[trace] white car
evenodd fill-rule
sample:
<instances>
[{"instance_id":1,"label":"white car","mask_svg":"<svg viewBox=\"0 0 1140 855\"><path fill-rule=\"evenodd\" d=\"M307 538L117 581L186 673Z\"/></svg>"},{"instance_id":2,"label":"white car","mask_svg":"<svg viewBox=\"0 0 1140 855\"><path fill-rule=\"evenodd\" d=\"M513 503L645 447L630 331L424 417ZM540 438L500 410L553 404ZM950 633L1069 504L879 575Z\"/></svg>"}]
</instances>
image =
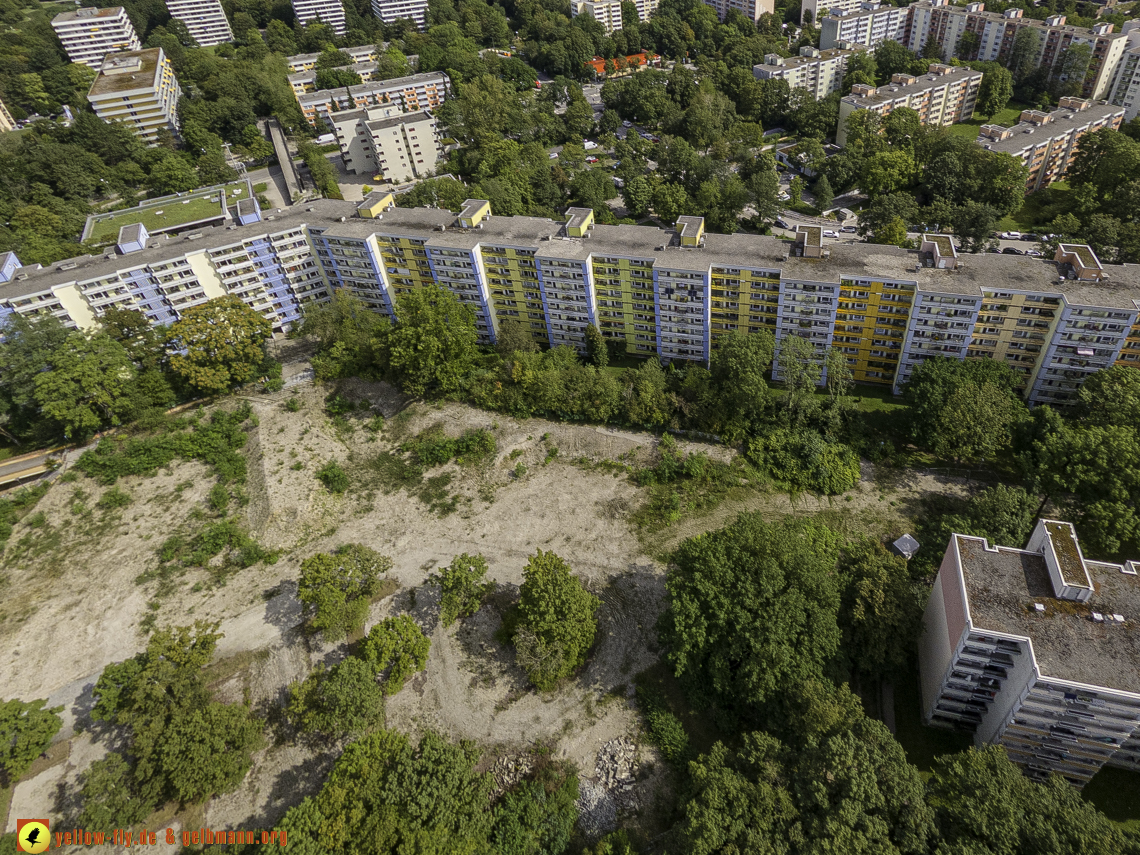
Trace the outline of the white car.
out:
<instances>
[{"instance_id":1,"label":"white car","mask_svg":"<svg viewBox=\"0 0 1140 855\"><path fill-rule=\"evenodd\" d=\"M839 233L833 230L824 230L823 235L824 237L833 238L839 238Z\"/></svg>"},{"instance_id":2,"label":"white car","mask_svg":"<svg viewBox=\"0 0 1140 855\"><path fill-rule=\"evenodd\" d=\"M1020 239L1022 233L1015 231L1009 231L1001 234L1001 239L1014 240Z\"/></svg>"},{"instance_id":3,"label":"white car","mask_svg":"<svg viewBox=\"0 0 1140 855\"><path fill-rule=\"evenodd\" d=\"M559 153L555 152L551 152L549 155L550 160L551 159L556 159L559 157Z\"/></svg>"},{"instance_id":4,"label":"white car","mask_svg":"<svg viewBox=\"0 0 1140 855\"><path fill-rule=\"evenodd\" d=\"M614 175L612 179L615 186L619 189L624 188L625 183L623 179Z\"/></svg>"},{"instance_id":5,"label":"white car","mask_svg":"<svg viewBox=\"0 0 1140 855\"><path fill-rule=\"evenodd\" d=\"M622 127L626 128L630 128L632 125L631 121L625 120L622 123Z\"/></svg>"},{"instance_id":6,"label":"white car","mask_svg":"<svg viewBox=\"0 0 1140 855\"><path fill-rule=\"evenodd\" d=\"M585 150L590 151L598 148L599 147L597 143L589 140L585 140L583 144Z\"/></svg>"}]
</instances>

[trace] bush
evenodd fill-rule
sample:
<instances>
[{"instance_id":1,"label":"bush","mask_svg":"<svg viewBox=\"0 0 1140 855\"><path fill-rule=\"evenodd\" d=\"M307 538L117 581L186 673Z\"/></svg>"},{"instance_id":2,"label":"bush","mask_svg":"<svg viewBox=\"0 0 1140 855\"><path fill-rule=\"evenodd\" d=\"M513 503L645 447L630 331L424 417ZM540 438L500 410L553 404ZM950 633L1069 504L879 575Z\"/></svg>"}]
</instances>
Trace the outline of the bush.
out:
<instances>
[{"instance_id":1,"label":"bush","mask_svg":"<svg viewBox=\"0 0 1140 855\"><path fill-rule=\"evenodd\" d=\"M82 811L79 817L80 824L87 828L128 828L141 822L154 809L154 805L134 792L131 768L121 754L111 753L104 758L96 761L80 776Z\"/></svg>"},{"instance_id":2,"label":"bush","mask_svg":"<svg viewBox=\"0 0 1140 855\"><path fill-rule=\"evenodd\" d=\"M391 559L359 544L344 544L332 554L318 553L302 561L298 597L309 613L309 625L312 630L321 632L327 640L334 641L362 628L368 611L370 599L378 590L382 574L391 569Z\"/></svg>"},{"instance_id":3,"label":"bush","mask_svg":"<svg viewBox=\"0 0 1140 855\"><path fill-rule=\"evenodd\" d=\"M286 410L289 412L296 413L302 408L302 402L297 397L291 397L286 400L284 405Z\"/></svg>"},{"instance_id":4,"label":"bush","mask_svg":"<svg viewBox=\"0 0 1140 855\"><path fill-rule=\"evenodd\" d=\"M808 490L829 495L839 494L852 488L860 478L859 459L852 449L843 443L832 441L811 430L805 429L778 429L762 437L756 437L749 442L747 454L754 464L763 469L775 480L795 489Z\"/></svg>"},{"instance_id":5,"label":"bush","mask_svg":"<svg viewBox=\"0 0 1140 855\"><path fill-rule=\"evenodd\" d=\"M349 657L327 671L321 665L303 680L290 685L286 713L288 720L301 731L322 733L331 737L358 736L384 724L384 695L377 683L373 669L365 662L355 657Z\"/></svg>"},{"instance_id":6,"label":"bush","mask_svg":"<svg viewBox=\"0 0 1140 855\"><path fill-rule=\"evenodd\" d=\"M361 656L377 676L387 672L384 682L384 693L389 695L397 693L413 674L425 668L430 648L430 641L411 617L407 615L390 617L373 626L362 645Z\"/></svg>"},{"instance_id":7,"label":"bush","mask_svg":"<svg viewBox=\"0 0 1140 855\"><path fill-rule=\"evenodd\" d=\"M208 504L215 513L224 514L228 507L231 497L228 489L222 484L215 484L211 489L208 496Z\"/></svg>"},{"instance_id":8,"label":"bush","mask_svg":"<svg viewBox=\"0 0 1140 855\"><path fill-rule=\"evenodd\" d=\"M185 566L206 567L215 556L225 552L224 566L249 567L259 562L274 563L277 557L276 551L267 550L254 540L237 520L230 518L210 523L188 540L178 535L168 538L159 549L159 557L164 562L179 561Z\"/></svg>"},{"instance_id":9,"label":"bush","mask_svg":"<svg viewBox=\"0 0 1140 855\"><path fill-rule=\"evenodd\" d=\"M484 597L494 588L494 583L484 581L488 569L486 560L480 555L471 556L465 553L454 558L448 568L441 573L432 575L428 581L440 585L441 591L440 616L443 627L450 627L458 617L467 617L476 613L482 604Z\"/></svg>"},{"instance_id":10,"label":"bush","mask_svg":"<svg viewBox=\"0 0 1140 855\"><path fill-rule=\"evenodd\" d=\"M280 391L284 388L284 382L282 378L278 377L267 380L263 386L263 392L268 393L274 393Z\"/></svg>"},{"instance_id":11,"label":"bush","mask_svg":"<svg viewBox=\"0 0 1140 855\"><path fill-rule=\"evenodd\" d=\"M421 433L414 439L403 444L401 450L412 453L417 463L424 468L430 468L442 465L454 458L461 464L476 462L491 456L496 452L497 446L494 436L486 429L469 429L458 438L449 438L440 427L433 427Z\"/></svg>"},{"instance_id":12,"label":"bush","mask_svg":"<svg viewBox=\"0 0 1140 855\"><path fill-rule=\"evenodd\" d=\"M638 702L642 709L650 741L661 750L667 761L681 767L687 762L689 745L688 735L679 719L667 709L656 693L639 686L637 692Z\"/></svg>"},{"instance_id":13,"label":"bush","mask_svg":"<svg viewBox=\"0 0 1140 855\"><path fill-rule=\"evenodd\" d=\"M132 500L131 496L117 487L113 487L106 491L96 504L97 507L104 510L114 510L123 508L131 504Z\"/></svg>"},{"instance_id":14,"label":"bush","mask_svg":"<svg viewBox=\"0 0 1140 855\"><path fill-rule=\"evenodd\" d=\"M346 492L349 486L348 474L339 463L334 460L330 460L320 469L316 472L315 476L331 493L342 494Z\"/></svg>"},{"instance_id":15,"label":"bush","mask_svg":"<svg viewBox=\"0 0 1140 855\"><path fill-rule=\"evenodd\" d=\"M46 482L35 487L29 488L22 488L10 496L0 500L0 545L4 544L11 535L13 525L31 510L45 494L50 485Z\"/></svg>"}]
</instances>

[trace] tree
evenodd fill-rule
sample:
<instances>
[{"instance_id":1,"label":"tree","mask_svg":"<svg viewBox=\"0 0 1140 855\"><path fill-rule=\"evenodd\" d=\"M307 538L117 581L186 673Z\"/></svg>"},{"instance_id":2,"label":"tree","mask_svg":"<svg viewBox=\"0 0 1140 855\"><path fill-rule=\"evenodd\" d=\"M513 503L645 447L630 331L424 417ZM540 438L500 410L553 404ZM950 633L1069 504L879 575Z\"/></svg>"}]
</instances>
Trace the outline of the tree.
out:
<instances>
[{"instance_id":1,"label":"tree","mask_svg":"<svg viewBox=\"0 0 1140 855\"><path fill-rule=\"evenodd\" d=\"M831 205L834 195L831 185L826 175L821 175L814 184L812 192L814 196L816 208L822 212L828 209Z\"/></svg>"},{"instance_id":2,"label":"tree","mask_svg":"<svg viewBox=\"0 0 1140 855\"><path fill-rule=\"evenodd\" d=\"M502 357L507 358L516 353L533 353L538 351L538 347L534 340L530 330L526 323L516 318L505 318L500 323L496 338L496 349Z\"/></svg>"},{"instance_id":3,"label":"tree","mask_svg":"<svg viewBox=\"0 0 1140 855\"><path fill-rule=\"evenodd\" d=\"M322 68L316 71L314 84L317 90L326 90L346 87L363 83L360 75L349 68Z\"/></svg>"},{"instance_id":4,"label":"tree","mask_svg":"<svg viewBox=\"0 0 1140 855\"><path fill-rule=\"evenodd\" d=\"M601 601L588 591L563 560L554 553L537 550L524 568L518 610L518 628L515 641L521 665L537 688L543 691L552 689L584 662L586 654L594 642L597 626L595 613ZM523 648L519 647L519 640L524 640Z\"/></svg>"},{"instance_id":5,"label":"tree","mask_svg":"<svg viewBox=\"0 0 1140 855\"><path fill-rule=\"evenodd\" d=\"M997 245L993 236L1000 217L998 211L986 204L970 201L954 209L953 220L955 234L960 238L962 249L967 252L977 253Z\"/></svg>"},{"instance_id":6,"label":"tree","mask_svg":"<svg viewBox=\"0 0 1140 855\"><path fill-rule=\"evenodd\" d=\"M867 159L864 164L861 181L861 188L873 196L893 193L910 184L916 171L915 162L911 154L903 150L889 150L876 153Z\"/></svg>"},{"instance_id":7,"label":"tree","mask_svg":"<svg viewBox=\"0 0 1140 855\"><path fill-rule=\"evenodd\" d=\"M788 189L789 197L789 202L792 207L798 206L802 201L802 195L804 184L803 178L798 175L791 180Z\"/></svg>"},{"instance_id":8,"label":"tree","mask_svg":"<svg viewBox=\"0 0 1140 855\"><path fill-rule=\"evenodd\" d=\"M607 367L609 357L606 340L598 328L592 323L588 323L585 332L585 339L587 359L588 363L600 369Z\"/></svg>"},{"instance_id":9,"label":"tree","mask_svg":"<svg viewBox=\"0 0 1140 855\"><path fill-rule=\"evenodd\" d=\"M773 165L765 164L755 171L748 179L747 185L752 197L754 206L757 212L757 217L761 222L772 223L779 215L781 209L779 177Z\"/></svg>"},{"instance_id":10,"label":"tree","mask_svg":"<svg viewBox=\"0 0 1140 855\"><path fill-rule=\"evenodd\" d=\"M321 665L303 680L292 683L289 687L289 699L286 706L286 715L293 726L304 732L320 733L332 738L344 736L358 737L384 724L384 693L377 681L375 670L368 662L350 655L328 671Z\"/></svg>"},{"instance_id":11,"label":"tree","mask_svg":"<svg viewBox=\"0 0 1140 855\"><path fill-rule=\"evenodd\" d=\"M981 41L977 33L966 29L961 35L955 48L954 54L957 59L964 61L972 60L976 57ZM992 115L992 113L987 113L987 115Z\"/></svg>"},{"instance_id":12,"label":"tree","mask_svg":"<svg viewBox=\"0 0 1140 855\"><path fill-rule=\"evenodd\" d=\"M171 368L192 386L205 394L218 394L254 378L264 359L263 343L273 335L270 323L236 296L223 296L186 310L171 326L168 341Z\"/></svg>"},{"instance_id":13,"label":"tree","mask_svg":"<svg viewBox=\"0 0 1140 855\"><path fill-rule=\"evenodd\" d=\"M1051 82L1051 89L1058 98L1066 96L1075 96L1081 93L1092 58L1092 47L1084 43L1072 43L1061 55L1060 61L1054 66L1054 76Z\"/></svg>"},{"instance_id":14,"label":"tree","mask_svg":"<svg viewBox=\"0 0 1140 855\"><path fill-rule=\"evenodd\" d=\"M902 673L908 665L920 631L924 601L910 579L906 561L886 550L880 543L868 540L848 546L840 567L846 582L840 621L844 635L843 650L852 668L864 675L876 678Z\"/></svg>"},{"instance_id":15,"label":"tree","mask_svg":"<svg viewBox=\"0 0 1140 855\"><path fill-rule=\"evenodd\" d=\"M327 640L338 640L349 633L361 629L366 618L371 598L378 590L382 575L391 570L392 560L361 544L343 544L332 553L317 553L302 561L297 595L309 614L309 626L316 631L320 631Z\"/></svg>"},{"instance_id":16,"label":"tree","mask_svg":"<svg viewBox=\"0 0 1140 855\"><path fill-rule=\"evenodd\" d=\"M129 407L128 388L134 377L134 370L126 350L106 334L87 335L78 332L69 335L62 349L55 354L52 369L38 375L35 380L35 396L44 416L54 421L66 439L83 441L105 426L120 424Z\"/></svg>"},{"instance_id":17,"label":"tree","mask_svg":"<svg viewBox=\"0 0 1140 855\"><path fill-rule=\"evenodd\" d=\"M384 693L389 695L397 693L413 674L425 668L430 648L430 641L409 614L386 618L371 628L361 647L361 657L377 676L387 672L384 678Z\"/></svg>"},{"instance_id":18,"label":"tree","mask_svg":"<svg viewBox=\"0 0 1140 855\"><path fill-rule=\"evenodd\" d=\"M653 192L647 180L639 174L636 178L626 181L621 193L625 207L636 217L643 217L648 212L651 202Z\"/></svg>"},{"instance_id":19,"label":"tree","mask_svg":"<svg viewBox=\"0 0 1140 855\"><path fill-rule=\"evenodd\" d=\"M252 765L251 753L261 746L261 724L250 716L249 710L242 705L211 702L203 706L182 708L175 713L164 731L161 749L161 762L173 793L183 803L200 802L217 793L229 792L239 786Z\"/></svg>"},{"instance_id":20,"label":"tree","mask_svg":"<svg viewBox=\"0 0 1140 855\"><path fill-rule=\"evenodd\" d=\"M95 761L80 777L80 796L83 807L78 820L87 828L128 828L141 822L154 810L154 804L141 798L133 791L132 770L128 762L119 753L109 753L105 758Z\"/></svg>"},{"instance_id":21,"label":"tree","mask_svg":"<svg viewBox=\"0 0 1140 855\"><path fill-rule=\"evenodd\" d=\"M853 374L848 363L847 357L838 348L832 347L824 355L824 369L826 377L826 386L832 400L845 397L853 382Z\"/></svg>"},{"instance_id":22,"label":"tree","mask_svg":"<svg viewBox=\"0 0 1140 855\"><path fill-rule=\"evenodd\" d=\"M1041 50L1039 28L1026 26L1018 29L1009 56L1007 66L1013 77L1014 83L1021 84L1037 66Z\"/></svg>"},{"instance_id":23,"label":"tree","mask_svg":"<svg viewBox=\"0 0 1140 855\"><path fill-rule=\"evenodd\" d=\"M428 578L430 583L439 584L441 589L440 618L444 628L451 626L457 618L471 616L477 612L486 597L494 587L494 583L485 579L488 569L486 559L481 555L470 555L465 553L455 557L445 570Z\"/></svg>"},{"instance_id":24,"label":"tree","mask_svg":"<svg viewBox=\"0 0 1140 855\"><path fill-rule=\"evenodd\" d=\"M895 73L908 73L911 65L915 58L913 53L896 41L887 39L878 43L874 51L874 57L878 73L881 79L889 81Z\"/></svg>"},{"instance_id":25,"label":"tree","mask_svg":"<svg viewBox=\"0 0 1140 855\"><path fill-rule=\"evenodd\" d=\"M658 360L653 357L644 361L638 369L629 368L623 372L620 379L625 406L625 416L631 424L641 426L655 426L664 424L672 411L666 389L666 377Z\"/></svg>"},{"instance_id":26,"label":"tree","mask_svg":"<svg viewBox=\"0 0 1140 855\"><path fill-rule=\"evenodd\" d=\"M1140 426L1140 369L1118 364L1094 373L1085 380L1077 393L1084 418L1092 424L1100 426Z\"/></svg>"},{"instance_id":27,"label":"tree","mask_svg":"<svg viewBox=\"0 0 1140 855\"><path fill-rule=\"evenodd\" d=\"M835 568L839 553L836 535L821 526L799 520L770 525L757 514L742 514L728 527L683 541L665 580L669 603L660 627L669 647L668 660L695 700L750 716L791 685L820 676L839 645L839 590Z\"/></svg>"},{"instance_id":28,"label":"tree","mask_svg":"<svg viewBox=\"0 0 1140 855\"><path fill-rule=\"evenodd\" d=\"M809 398L819 384L822 377L822 366L812 343L805 337L794 334L784 335L779 343L777 362L781 379L787 390L786 401L788 409L794 412L800 409L805 400Z\"/></svg>"},{"instance_id":29,"label":"tree","mask_svg":"<svg viewBox=\"0 0 1140 855\"><path fill-rule=\"evenodd\" d=\"M765 330L757 333L744 333L732 331L717 338L710 359L711 394L716 403L712 415L714 422L710 427L716 432L734 438L743 436L760 416L768 398L768 389L765 376L771 367L775 345L773 334Z\"/></svg>"},{"instance_id":30,"label":"tree","mask_svg":"<svg viewBox=\"0 0 1140 855\"><path fill-rule=\"evenodd\" d=\"M144 370L157 368L165 357L161 335L146 315L137 310L113 307L104 311L98 320L102 331L125 348L128 356L135 365Z\"/></svg>"},{"instance_id":31,"label":"tree","mask_svg":"<svg viewBox=\"0 0 1140 855\"><path fill-rule=\"evenodd\" d=\"M63 352L64 344L70 334L60 321L51 314L29 318L13 312L5 319L3 339L0 343L0 417L3 421L3 433L17 441L31 435L40 422L39 405L35 397L37 377L50 366L55 356Z\"/></svg>"},{"instance_id":32,"label":"tree","mask_svg":"<svg viewBox=\"0 0 1140 855\"><path fill-rule=\"evenodd\" d=\"M46 751L63 723L58 714L63 707L44 709L45 699L27 702L14 699L0 702L0 767L5 787L11 787L25 774L36 758Z\"/></svg>"},{"instance_id":33,"label":"tree","mask_svg":"<svg viewBox=\"0 0 1140 855\"><path fill-rule=\"evenodd\" d=\"M184 157L171 153L152 168L147 183L154 196L160 196L189 191L198 186L198 176L194 168Z\"/></svg>"},{"instance_id":34,"label":"tree","mask_svg":"<svg viewBox=\"0 0 1140 855\"><path fill-rule=\"evenodd\" d=\"M1013 77L1010 72L995 63L987 65L979 90L976 106L976 111L991 118L1005 108L1013 94Z\"/></svg>"},{"instance_id":35,"label":"tree","mask_svg":"<svg viewBox=\"0 0 1140 855\"><path fill-rule=\"evenodd\" d=\"M458 389L476 354L477 335L473 311L450 291L436 284L430 284L397 297L397 319L395 324L378 339L378 351L398 384L408 395L421 396L429 392L450 393Z\"/></svg>"},{"instance_id":36,"label":"tree","mask_svg":"<svg viewBox=\"0 0 1140 855\"><path fill-rule=\"evenodd\" d=\"M688 203L688 197L683 187L668 182L664 182L657 185L653 191L652 200L653 211L659 219L668 224L675 223L678 216L682 214Z\"/></svg>"}]
</instances>

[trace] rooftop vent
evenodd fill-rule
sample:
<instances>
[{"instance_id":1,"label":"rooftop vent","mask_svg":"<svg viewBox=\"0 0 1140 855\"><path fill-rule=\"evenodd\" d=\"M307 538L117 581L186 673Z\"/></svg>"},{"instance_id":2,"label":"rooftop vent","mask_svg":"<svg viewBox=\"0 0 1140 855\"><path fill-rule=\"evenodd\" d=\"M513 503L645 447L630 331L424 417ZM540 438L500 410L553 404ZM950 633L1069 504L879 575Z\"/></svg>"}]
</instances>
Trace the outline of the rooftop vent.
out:
<instances>
[{"instance_id":1,"label":"rooftop vent","mask_svg":"<svg viewBox=\"0 0 1140 855\"><path fill-rule=\"evenodd\" d=\"M1121 624L1125 623L1125 619L1123 615L1115 613L1112 616L1114 621Z\"/></svg>"},{"instance_id":2,"label":"rooftop vent","mask_svg":"<svg viewBox=\"0 0 1140 855\"><path fill-rule=\"evenodd\" d=\"M1034 609L1036 613L1041 614L1045 614L1045 606L1040 603L1034 603Z\"/></svg>"},{"instance_id":3,"label":"rooftop vent","mask_svg":"<svg viewBox=\"0 0 1140 855\"><path fill-rule=\"evenodd\" d=\"M1104 621L1104 617L1101 613L1097 612L1092 612L1091 617L1094 622L1103 623Z\"/></svg>"}]
</instances>

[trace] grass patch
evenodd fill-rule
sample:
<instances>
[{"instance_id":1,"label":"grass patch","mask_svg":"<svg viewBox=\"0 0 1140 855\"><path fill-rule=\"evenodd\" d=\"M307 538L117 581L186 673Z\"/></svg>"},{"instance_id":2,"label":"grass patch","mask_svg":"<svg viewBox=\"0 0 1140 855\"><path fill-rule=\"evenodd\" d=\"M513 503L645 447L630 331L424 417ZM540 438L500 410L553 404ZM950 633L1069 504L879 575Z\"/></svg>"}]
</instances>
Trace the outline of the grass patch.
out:
<instances>
[{"instance_id":1,"label":"grass patch","mask_svg":"<svg viewBox=\"0 0 1140 855\"><path fill-rule=\"evenodd\" d=\"M26 487L18 490L10 496L0 500L0 549L4 545L12 534L13 526L31 511L48 490L49 484L43 483L34 487Z\"/></svg>"},{"instance_id":2,"label":"grass patch","mask_svg":"<svg viewBox=\"0 0 1140 855\"><path fill-rule=\"evenodd\" d=\"M157 232L200 220L222 216L224 212L216 188L211 194L195 191L181 196L147 200L134 207L108 213L92 215L87 240L98 243L116 240L122 226L137 223L143 224L149 232ZM247 196L247 186L244 180L225 185L226 205L233 205Z\"/></svg>"},{"instance_id":3,"label":"grass patch","mask_svg":"<svg viewBox=\"0 0 1140 855\"><path fill-rule=\"evenodd\" d=\"M1105 766L1095 775L1083 789L1082 796L1086 801L1090 802L1111 819L1133 833L1140 833L1140 773Z\"/></svg>"},{"instance_id":4,"label":"grass patch","mask_svg":"<svg viewBox=\"0 0 1140 855\"><path fill-rule=\"evenodd\" d=\"M971 735L939 728L927 727L922 723L920 686L918 669L915 665L906 677L895 681L895 706L896 738L903 747L909 762L918 768L924 780L930 775L934 759L942 755L962 752L974 744Z\"/></svg>"},{"instance_id":5,"label":"grass patch","mask_svg":"<svg viewBox=\"0 0 1140 855\"><path fill-rule=\"evenodd\" d=\"M947 132L973 140L977 137L981 126L988 124L996 124L1009 127L1018 123L1022 111L1026 109L1035 109L1031 106L1011 103L1007 107L991 117L983 117L979 114L968 120L951 125L946 128Z\"/></svg>"},{"instance_id":6,"label":"grass patch","mask_svg":"<svg viewBox=\"0 0 1140 855\"><path fill-rule=\"evenodd\" d=\"M1002 219L998 224L998 230L1040 231L1050 224L1057 216L1069 212L1074 206L1071 189L1065 181L1057 181L1049 186L1026 197L1021 208L1015 213Z\"/></svg>"},{"instance_id":7,"label":"grass patch","mask_svg":"<svg viewBox=\"0 0 1140 855\"><path fill-rule=\"evenodd\" d=\"M215 661L201 671L204 684L209 687L217 684L249 668L253 665L268 660L269 656L268 648L255 651L242 651L232 656Z\"/></svg>"}]
</instances>

